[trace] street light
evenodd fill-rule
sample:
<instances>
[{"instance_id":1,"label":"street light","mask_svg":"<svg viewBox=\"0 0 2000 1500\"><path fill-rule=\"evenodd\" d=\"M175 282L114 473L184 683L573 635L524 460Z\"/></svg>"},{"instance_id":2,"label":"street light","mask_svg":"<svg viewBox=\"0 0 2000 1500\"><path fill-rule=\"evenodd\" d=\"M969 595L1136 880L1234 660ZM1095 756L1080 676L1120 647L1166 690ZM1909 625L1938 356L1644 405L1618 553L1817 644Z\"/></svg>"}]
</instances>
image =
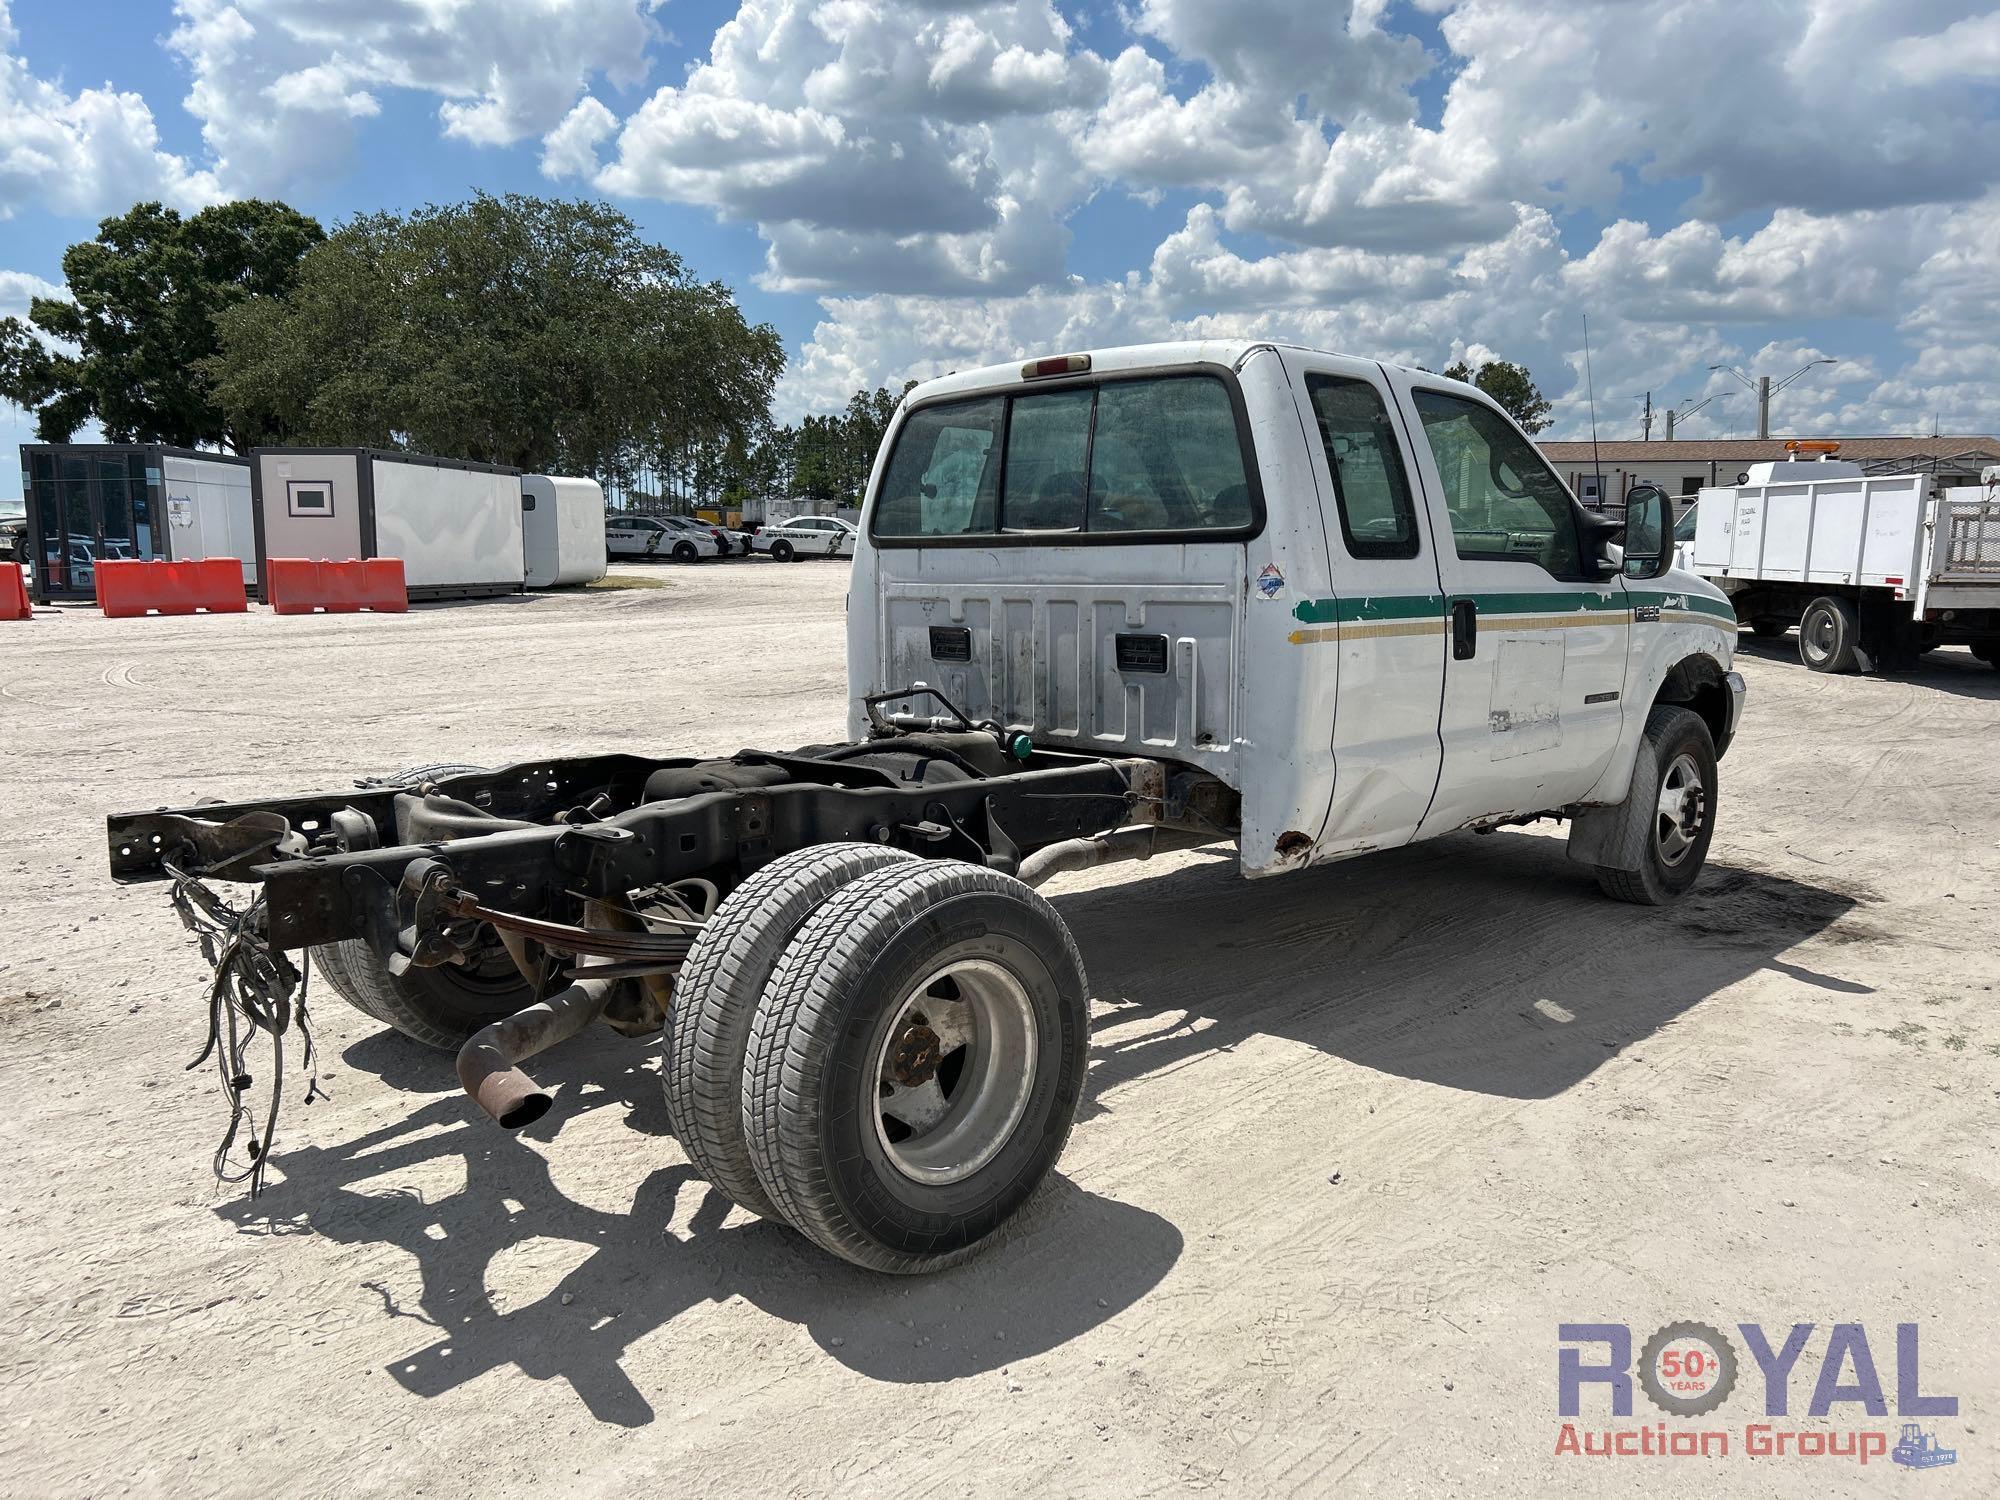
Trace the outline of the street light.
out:
<instances>
[{"instance_id":1,"label":"street light","mask_svg":"<svg viewBox=\"0 0 2000 1500\"><path fill-rule=\"evenodd\" d=\"M1817 365L1838 363L1834 357L1822 357L1810 361L1774 384L1772 378L1767 375L1752 378L1733 366L1714 364L1708 367L1711 372L1719 371L1729 374L1757 395L1759 406L1758 437L1766 440L1769 436L1769 411L1771 397L1788 386Z\"/></svg>"},{"instance_id":2,"label":"street light","mask_svg":"<svg viewBox=\"0 0 2000 1500\"><path fill-rule=\"evenodd\" d=\"M1665 418L1665 434L1668 441L1673 440L1677 422L1682 422L1700 411L1712 402L1734 399L1730 392L1712 394L1693 404L1676 409L1668 408Z\"/></svg>"}]
</instances>

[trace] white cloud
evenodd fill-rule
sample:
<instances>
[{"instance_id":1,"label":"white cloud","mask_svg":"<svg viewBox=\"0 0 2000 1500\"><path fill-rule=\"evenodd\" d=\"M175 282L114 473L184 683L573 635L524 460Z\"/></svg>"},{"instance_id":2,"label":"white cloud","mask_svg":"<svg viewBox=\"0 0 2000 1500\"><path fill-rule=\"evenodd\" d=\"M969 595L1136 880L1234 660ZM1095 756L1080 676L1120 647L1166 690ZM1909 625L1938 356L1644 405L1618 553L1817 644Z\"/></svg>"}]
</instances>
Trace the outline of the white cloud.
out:
<instances>
[{"instance_id":1,"label":"white cloud","mask_svg":"<svg viewBox=\"0 0 2000 1500\"><path fill-rule=\"evenodd\" d=\"M1105 94L1109 70L1099 57L1073 46L1068 25L1047 1L953 8L923 0L837 0L812 8L780 0L749 0L715 35L707 57L680 86L661 89L624 124L614 160L595 179L602 190L707 205L724 218L755 221L770 245L764 283L779 290L891 286L930 292L1018 290L1060 274L1067 237L1060 221L1093 187L1070 141Z\"/></svg>"},{"instance_id":2,"label":"white cloud","mask_svg":"<svg viewBox=\"0 0 2000 1500\"><path fill-rule=\"evenodd\" d=\"M618 121L613 112L594 96L587 96L574 106L558 125L543 138L543 152L540 165L543 175L555 179L593 175L599 167L597 148L618 129Z\"/></svg>"},{"instance_id":3,"label":"white cloud","mask_svg":"<svg viewBox=\"0 0 2000 1500\"><path fill-rule=\"evenodd\" d=\"M1902 38L1891 46L1886 57L1892 67L1908 81L1919 84L1954 75L1989 78L2000 77L2000 10L1959 20L1936 33Z\"/></svg>"},{"instance_id":4,"label":"white cloud","mask_svg":"<svg viewBox=\"0 0 2000 1500\"><path fill-rule=\"evenodd\" d=\"M69 92L60 84L37 76L16 50L20 41L5 0L0 0L0 219L11 218L25 207L63 215L94 216L122 208L137 198L158 198L181 208L198 208L219 198L216 180L179 156L160 149L155 119L142 96L105 87Z\"/></svg>"},{"instance_id":5,"label":"white cloud","mask_svg":"<svg viewBox=\"0 0 2000 1500\"><path fill-rule=\"evenodd\" d=\"M890 294L824 299L825 315L781 384L780 407L787 415L839 405L852 389L1035 355L1165 338L1250 337L1295 342L1435 368L1457 357L1525 362L1557 405L1555 435L1581 435L1587 428L1580 313L1590 312L1600 422L1613 431L1630 425L1647 388L1660 408L1714 393L1720 398L1679 430L1689 436L1754 430L1754 400L1711 363L1782 376L1810 360L1836 356L1785 391L1776 410L1783 430L1850 431L1883 427L1889 412L1941 411L1945 424L1985 431L1995 427L1993 305L2000 278L2000 193L1969 207L1911 214L1779 215L1761 232L1731 239L1694 220L1654 236L1637 223L1613 223L1584 255L1569 256L1547 211L1519 204L1505 237L1469 250L1421 255L1310 247L1246 257L1228 246L1220 212L1201 204L1154 251L1146 271L1113 283L1048 285L1015 297L963 298ZM1739 329L1835 316L1888 318L1898 306L1913 355L1886 377L1874 357L1792 338L1745 348Z\"/></svg>"},{"instance_id":6,"label":"white cloud","mask_svg":"<svg viewBox=\"0 0 2000 1500\"><path fill-rule=\"evenodd\" d=\"M37 297L66 297L66 288L30 273L15 271L0 271L0 317L27 317L31 300Z\"/></svg>"},{"instance_id":7,"label":"white cloud","mask_svg":"<svg viewBox=\"0 0 2000 1500\"><path fill-rule=\"evenodd\" d=\"M166 42L192 75L185 105L199 120L219 178L235 192L282 192L346 169L354 147L356 123L378 113L382 91L401 88L441 96L438 114L444 135L489 147L555 132L597 75L625 88L643 81L654 31L651 0L378 0L358 5L323 5L290 0L176 0L177 27Z\"/></svg>"}]
</instances>

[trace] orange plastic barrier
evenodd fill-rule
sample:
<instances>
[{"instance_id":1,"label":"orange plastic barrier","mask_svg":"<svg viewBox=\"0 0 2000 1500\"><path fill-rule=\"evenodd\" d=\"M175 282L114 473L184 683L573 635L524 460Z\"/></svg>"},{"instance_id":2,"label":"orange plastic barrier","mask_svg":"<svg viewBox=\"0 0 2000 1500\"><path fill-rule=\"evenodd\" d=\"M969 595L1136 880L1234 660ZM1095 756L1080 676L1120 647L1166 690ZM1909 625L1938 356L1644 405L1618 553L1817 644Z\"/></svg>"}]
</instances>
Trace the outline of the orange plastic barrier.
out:
<instances>
[{"instance_id":1,"label":"orange plastic barrier","mask_svg":"<svg viewBox=\"0 0 2000 1500\"><path fill-rule=\"evenodd\" d=\"M17 562L0 563L0 621L29 619L32 612L26 588L23 568Z\"/></svg>"},{"instance_id":2,"label":"orange plastic barrier","mask_svg":"<svg viewBox=\"0 0 2000 1500\"><path fill-rule=\"evenodd\" d=\"M408 598L402 560L394 558L336 561L272 558L266 562L266 601L276 613L284 615L307 614L318 608L331 613L349 613L364 610L379 612L407 612Z\"/></svg>"},{"instance_id":3,"label":"orange plastic barrier","mask_svg":"<svg viewBox=\"0 0 2000 1500\"><path fill-rule=\"evenodd\" d=\"M140 617L152 610L164 615L190 615L201 609L213 613L241 613L248 610L241 561L232 557L200 560L158 561L99 559L94 566L97 601L104 616L118 618Z\"/></svg>"}]
</instances>

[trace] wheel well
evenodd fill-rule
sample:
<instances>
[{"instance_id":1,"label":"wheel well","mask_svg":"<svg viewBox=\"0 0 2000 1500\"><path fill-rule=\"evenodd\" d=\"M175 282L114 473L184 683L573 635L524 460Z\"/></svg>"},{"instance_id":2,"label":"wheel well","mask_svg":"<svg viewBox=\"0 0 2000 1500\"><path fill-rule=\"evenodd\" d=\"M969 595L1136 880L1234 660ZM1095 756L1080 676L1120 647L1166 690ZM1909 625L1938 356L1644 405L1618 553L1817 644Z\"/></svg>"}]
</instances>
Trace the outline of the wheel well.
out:
<instances>
[{"instance_id":1,"label":"wheel well","mask_svg":"<svg viewBox=\"0 0 2000 1500\"><path fill-rule=\"evenodd\" d=\"M1676 704L1688 707L1702 718L1708 727L1719 758L1727 744L1730 696L1720 665L1710 656L1698 654L1682 659L1669 671L1654 699L1654 705Z\"/></svg>"}]
</instances>

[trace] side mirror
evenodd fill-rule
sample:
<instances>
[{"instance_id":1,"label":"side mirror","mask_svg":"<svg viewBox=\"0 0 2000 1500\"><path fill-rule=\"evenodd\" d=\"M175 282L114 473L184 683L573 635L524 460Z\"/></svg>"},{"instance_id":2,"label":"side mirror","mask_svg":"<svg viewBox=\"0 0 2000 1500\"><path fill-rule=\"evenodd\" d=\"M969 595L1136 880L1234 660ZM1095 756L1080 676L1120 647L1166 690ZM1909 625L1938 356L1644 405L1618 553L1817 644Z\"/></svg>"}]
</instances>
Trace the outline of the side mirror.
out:
<instances>
[{"instance_id":1,"label":"side mirror","mask_svg":"<svg viewBox=\"0 0 2000 1500\"><path fill-rule=\"evenodd\" d=\"M1650 579L1659 577L1671 566L1674 556L1671 501L1664 491L1654 485L1638 485L1626 496L1623 573L1627 578Z\"/></svg>"}]
</instances>

